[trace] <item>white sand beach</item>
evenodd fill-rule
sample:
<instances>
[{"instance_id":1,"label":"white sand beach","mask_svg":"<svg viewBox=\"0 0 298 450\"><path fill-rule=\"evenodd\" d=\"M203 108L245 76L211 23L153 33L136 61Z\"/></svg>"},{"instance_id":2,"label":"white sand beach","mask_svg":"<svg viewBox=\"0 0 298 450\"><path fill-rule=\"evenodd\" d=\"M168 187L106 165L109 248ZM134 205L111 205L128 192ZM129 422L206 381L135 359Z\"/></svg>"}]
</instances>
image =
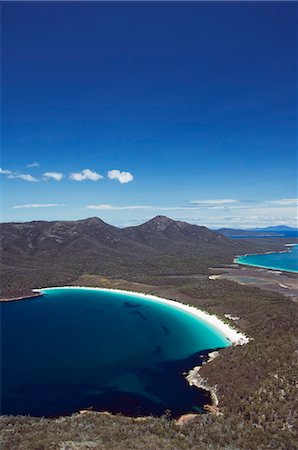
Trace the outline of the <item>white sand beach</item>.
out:
<instances>
[{"instance_id":1,"label":"white sand beach","mask_svg":"<svg viewBox=\"0 0 298 450\"><path fill-rule=\"evenodd\" d=\"M99 288L79 286L64 286L60 287L33 289L33 292L42 292L46 290L59 289L75 289L98 290L104 292L113 292L129 296L131 295L152 301L154 301L165 304L174 308L188 313L199 319L204 321L212 326L222 333L231 343L233 345L243 345L249 342L251 340L245 334L237 330L213 314L210 314L194 306L181 303L177 301L163 298L153 295L118 289Z\"/></svg>"}]
</instances>

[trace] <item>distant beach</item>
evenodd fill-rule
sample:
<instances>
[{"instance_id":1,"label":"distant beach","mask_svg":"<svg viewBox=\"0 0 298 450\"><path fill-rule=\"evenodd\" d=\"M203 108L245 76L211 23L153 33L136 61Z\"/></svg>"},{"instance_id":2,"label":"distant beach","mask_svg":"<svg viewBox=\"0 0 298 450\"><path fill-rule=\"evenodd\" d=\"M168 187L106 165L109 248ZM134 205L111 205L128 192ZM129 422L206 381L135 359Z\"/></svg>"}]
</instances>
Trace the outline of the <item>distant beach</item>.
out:
<instances>
[{"instance_id":1,"label":"distant beach","mask_svg":"<svg viewBox=\"0 0 298 450\"><path fill-rule=\"evenodd\" d=\"M248 254L239 256L234 259L234 263L273 270L277 270L287 272L298 273L298 244L287 244L285 250L278 252L268 252L260 254Z\"/></svg>"}]
</instances>

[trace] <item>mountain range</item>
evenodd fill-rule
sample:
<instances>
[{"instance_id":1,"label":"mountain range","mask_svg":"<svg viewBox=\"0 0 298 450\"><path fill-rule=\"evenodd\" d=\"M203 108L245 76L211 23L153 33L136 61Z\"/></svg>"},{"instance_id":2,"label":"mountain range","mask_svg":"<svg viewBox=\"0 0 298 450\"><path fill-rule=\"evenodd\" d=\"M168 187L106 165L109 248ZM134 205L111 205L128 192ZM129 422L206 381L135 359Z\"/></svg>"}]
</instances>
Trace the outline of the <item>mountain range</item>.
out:
<instances>
[{"instance_id":1,"label":"mountain range","mask_svg":"<svg viewBox=\"0 0 298 450\"><path fill-rule=\"evenodd\" d=\"M163 216L158 216L141 225L121 229L108 224L96 217L75 221L37 221L21 223L0 223L2 258L1 262L2 288L2 296L12 296L30 289L45 286L69 284L83 274L94 274L140 281L148 280L148 278L174 274L208 273L208 268L213 265L231 263L236 255L261 248L255 244L233 240L207 228L179 221L175 221Z\"/></svg>"},{"instance_id":2,"label":"mountain range","mask_svg":"<svg viewBox=\"0 0 298 450\"><path fill-rule=\"evenodd\" d=\"M291 227L284 225L279 225L277 226L271 226L263 228L256 228L256 230L274 231L297 231L298 229L298 228Z\"/></svg>"}]
</instances>

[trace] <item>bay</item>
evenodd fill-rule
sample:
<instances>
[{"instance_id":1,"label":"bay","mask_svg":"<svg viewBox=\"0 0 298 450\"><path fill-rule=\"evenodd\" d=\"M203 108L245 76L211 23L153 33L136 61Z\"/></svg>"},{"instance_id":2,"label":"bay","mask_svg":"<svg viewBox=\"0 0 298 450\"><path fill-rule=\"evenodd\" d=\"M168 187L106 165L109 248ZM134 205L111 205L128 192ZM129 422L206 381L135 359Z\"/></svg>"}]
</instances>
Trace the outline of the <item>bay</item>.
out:
<instances>
[{"instance_id":1,"label":"bay","mask_svg":"<svg viewBox=\"0 0 298 450\"><path fill-rule=\"evenodd\" d=\"M190 412L203 412L203 405L210 402L210 394L206 391L189 386L183 374L204 361L211 350L226 347L231 343L218 329L189 313L139 295L80 288L57 288L43 290L43 296L14 302L1 303L2 365L1 414L25 414L50 417L73 413L81 409L92 408L98 411L107 411L135 416L146 415L161 415L169 409L173 417Z\"/></svg>"}]
</instances>

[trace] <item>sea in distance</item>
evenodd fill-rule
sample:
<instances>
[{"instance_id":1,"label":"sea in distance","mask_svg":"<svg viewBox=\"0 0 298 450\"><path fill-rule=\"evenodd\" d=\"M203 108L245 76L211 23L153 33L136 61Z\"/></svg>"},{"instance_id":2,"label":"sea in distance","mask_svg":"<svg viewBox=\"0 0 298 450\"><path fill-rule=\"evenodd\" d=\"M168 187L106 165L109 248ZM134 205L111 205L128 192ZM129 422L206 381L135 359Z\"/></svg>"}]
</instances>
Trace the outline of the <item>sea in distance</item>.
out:
<instances>
[{"instance_id":1,"label":"sea in distance","mask_svg":"<svg viewBox=\"0 0 298 450\"><path fill-rule=\"evenodd\" d=\"M298 245L293 245L287 248L288 251L282 252L259 254L255 254L240 256L234 260L235 262L241 264L257 267L265 268L283 271L293 272L298 273Z\"/></svg>"},{"instance_id":2,"label":"sea in distance","mask_svg":"<svg viewBox=\"0 0 298 450\"><path fill-rule=\"evenodd\" d=\"M210 403L210 393L189 385L183 374L206 360L209 351L230 346L230 342L221 331L190 313L144 297L110 291L79 288L55 288L42 290L43 296L19 301L1 303L2 364L1 399L1 413L6 414L54 417L73 413L81 409L92 408L98 411L106 411L134 416L161 415L167 410L171 411L172 417L191 412L203 412L202 405Z\"/></svg>"}]
</instances>

